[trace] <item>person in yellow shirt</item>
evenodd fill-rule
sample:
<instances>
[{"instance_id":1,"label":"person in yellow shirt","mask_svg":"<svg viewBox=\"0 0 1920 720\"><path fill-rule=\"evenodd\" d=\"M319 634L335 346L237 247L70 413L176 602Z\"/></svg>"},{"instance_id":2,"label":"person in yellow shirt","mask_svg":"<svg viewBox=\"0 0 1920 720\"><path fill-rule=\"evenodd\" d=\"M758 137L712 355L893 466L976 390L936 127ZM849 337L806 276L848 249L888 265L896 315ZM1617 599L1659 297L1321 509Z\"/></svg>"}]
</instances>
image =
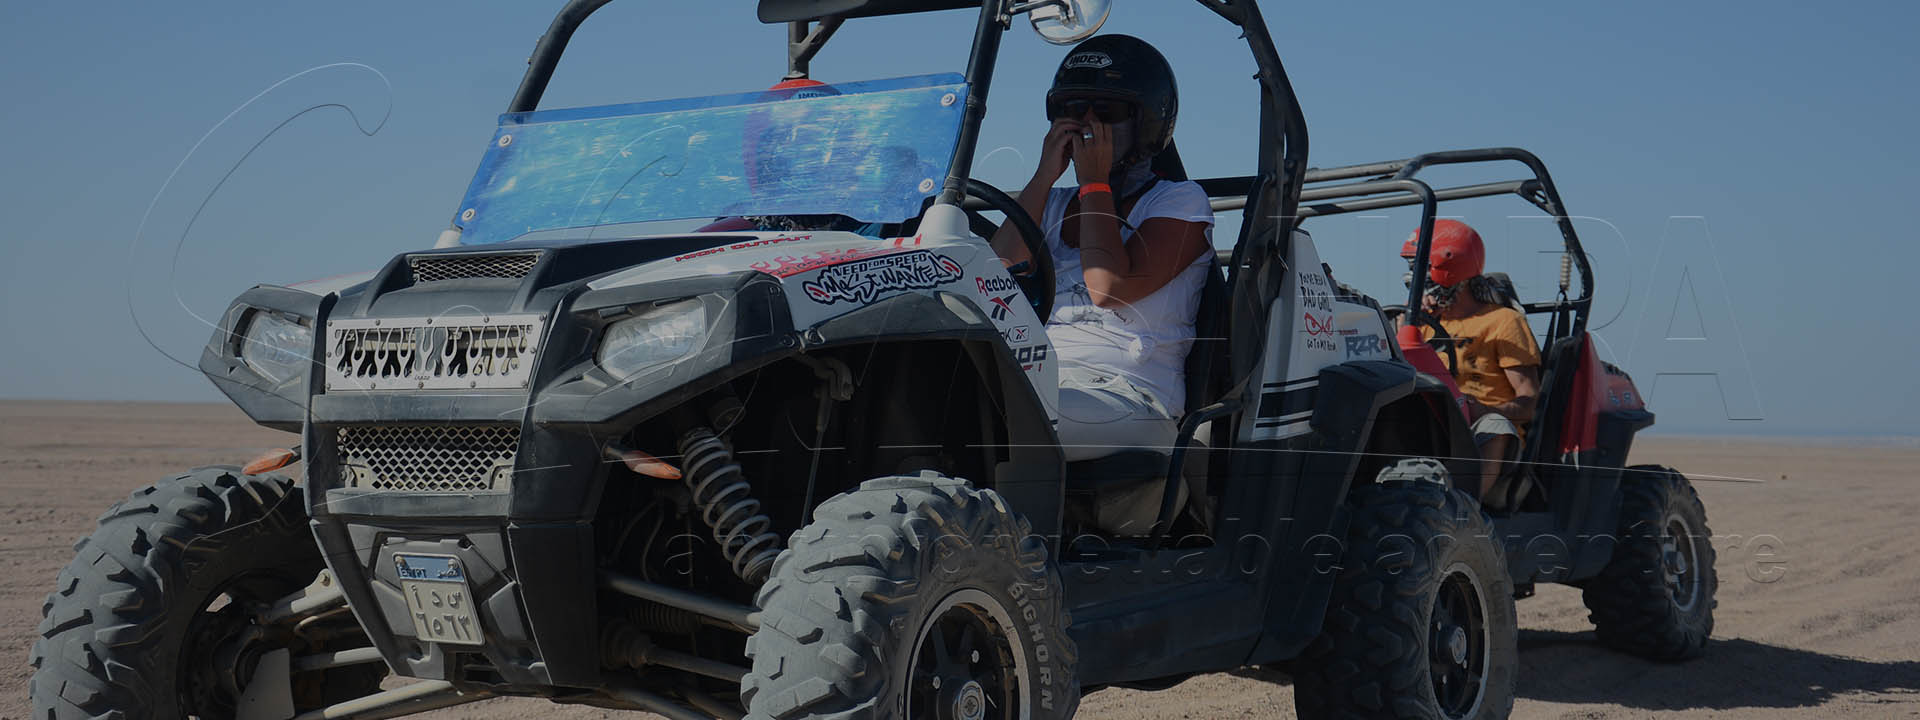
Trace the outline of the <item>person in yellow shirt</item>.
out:
<instances>
[{"instance_id":1,"label":"person in yellow shirt","mask_svg":"<svg viewBox=\"0 0 1920 720\"><path fill-rule=\"evenodd\" d=\"M1484 275L1485 246L1476 231L1460 221L1444 219L1435 221L1429 259L1429 280L1423 300L1424 309L1436 318L1451 340L1454 380L1467 400L1466 409L1482 460L1479 487L1483 503L1497 510L1504 498L1490 496L1504 465L1518 453L1522 436L1521 426L1532 419L1539 386L1540 353L1522 314L1500 302ZM1411 260L1417 240L1417 232L1403 247L1402 255ZM1430 340L1435 335L1431 327L1421 327L1422 335Z\"/></svg>"}]
</instances>

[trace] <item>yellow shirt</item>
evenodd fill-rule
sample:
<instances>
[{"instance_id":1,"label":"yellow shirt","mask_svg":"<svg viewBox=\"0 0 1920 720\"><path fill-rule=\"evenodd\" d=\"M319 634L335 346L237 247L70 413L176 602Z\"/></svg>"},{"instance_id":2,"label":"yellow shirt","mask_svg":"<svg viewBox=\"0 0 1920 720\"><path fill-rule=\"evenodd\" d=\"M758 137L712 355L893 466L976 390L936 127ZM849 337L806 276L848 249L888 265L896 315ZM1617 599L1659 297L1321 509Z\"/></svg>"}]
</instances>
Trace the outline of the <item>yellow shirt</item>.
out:
<instances>
[{"instance_id":1,"label":"yellow shirt","mask_svg":"<svg viewBox=\"0 0 1920 720\"><path fill-rule=\"evenodd\" d=\"M1473 315L1454 319L1441 319L1440 324L1453 339L1458 365L1452 369L1454 378L1462 393L1486 405L1495 406L1513 401L1518 395L1505 373L1506 369L1540 365L1541 360L1535 341L1519 312L1504 306L1486 305ZM1423 338L1432 338L1431 328L1421 327ZM1448 353L1442 349L1439 353L1445 363Z\"/></svg>"}]
</instances>

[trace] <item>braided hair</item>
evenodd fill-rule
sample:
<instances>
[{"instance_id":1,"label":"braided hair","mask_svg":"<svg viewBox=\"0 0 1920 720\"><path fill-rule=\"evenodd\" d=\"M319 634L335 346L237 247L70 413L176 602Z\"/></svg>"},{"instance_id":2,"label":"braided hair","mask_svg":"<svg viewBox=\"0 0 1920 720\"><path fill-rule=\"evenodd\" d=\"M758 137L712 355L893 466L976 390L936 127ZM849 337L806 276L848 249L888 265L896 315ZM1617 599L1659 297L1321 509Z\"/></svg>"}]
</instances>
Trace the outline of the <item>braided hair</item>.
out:
<instances>
[{"instance_id":1,"label":"braided hair","mask_svg":"<svg viewBox=\"0 0 1920 720\"><path fill-rule=\"evenodd\" d=\"M1467 288L1470 295L1477 301L1485 304L1500 305L1505 305L1492 282L1485 275L1478 275L1470 278L1467 282Z\"/></svg>"}]
</instances>

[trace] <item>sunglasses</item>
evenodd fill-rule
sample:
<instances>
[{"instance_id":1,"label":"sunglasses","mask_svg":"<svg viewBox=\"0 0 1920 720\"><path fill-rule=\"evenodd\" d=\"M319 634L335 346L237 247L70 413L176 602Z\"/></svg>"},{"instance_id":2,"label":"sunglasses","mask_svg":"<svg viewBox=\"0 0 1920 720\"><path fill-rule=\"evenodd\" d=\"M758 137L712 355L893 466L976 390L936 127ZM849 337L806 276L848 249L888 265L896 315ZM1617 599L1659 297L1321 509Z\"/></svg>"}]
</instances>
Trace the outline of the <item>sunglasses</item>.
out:
<instances>
[{"instance_id":1,"label":"sunglasses","mask_svg":"<svg viewBox=\"0 0 1920 720\"><path fill-rule=\"evenodd\" d=\"M1133 109L1130 103L1117 100L1070 98L1049 103L1047 119L1052 120L1063 118L1076 119L1084 117L1090 110L1098 120L1107 123L1117 123L1132 119Z\"/></svg>"}]
</instances>

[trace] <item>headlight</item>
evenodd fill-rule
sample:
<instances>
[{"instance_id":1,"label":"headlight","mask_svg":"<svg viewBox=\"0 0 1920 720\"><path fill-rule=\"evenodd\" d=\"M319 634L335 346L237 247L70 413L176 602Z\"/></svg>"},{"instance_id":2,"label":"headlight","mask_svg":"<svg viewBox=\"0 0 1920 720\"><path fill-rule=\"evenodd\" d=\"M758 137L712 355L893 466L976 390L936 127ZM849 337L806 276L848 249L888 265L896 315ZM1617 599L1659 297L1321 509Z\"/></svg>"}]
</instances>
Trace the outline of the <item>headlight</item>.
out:
<instances>
[{"instance_id":1,"label":"headlight","mask_svg":"<svg viewBox=\"0 0 1920 720\"><path fill-rule=\"evenodd\" d=\"M632 318L614 323L608 327L596 355L597 363L616 378L625 380L645 369L678 360L703 348L709 333L709 323L703 303L698 299L689 299L653 307Z\"/></svg>"},{"instance_id":2,"label":"headlight","mask_svg":"<svg viewBox=\"0 0 1920 720\"><path fill-rule=\"evenodd\" d=\"M276 385L303 374L311 361L312 341L312 330L295 321L269 311L254 311L243 333L239 356L251 369Z\"/></svg>"}]
</instances>

